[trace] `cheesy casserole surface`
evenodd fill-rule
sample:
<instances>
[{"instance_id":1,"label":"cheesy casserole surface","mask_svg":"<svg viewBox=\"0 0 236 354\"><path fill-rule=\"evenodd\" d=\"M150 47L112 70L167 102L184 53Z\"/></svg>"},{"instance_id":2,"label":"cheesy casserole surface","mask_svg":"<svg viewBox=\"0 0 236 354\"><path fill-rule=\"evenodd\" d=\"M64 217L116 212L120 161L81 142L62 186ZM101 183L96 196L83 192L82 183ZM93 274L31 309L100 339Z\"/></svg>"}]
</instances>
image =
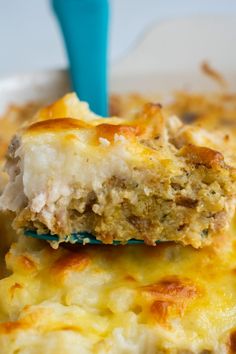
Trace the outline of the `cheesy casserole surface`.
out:
<instances>
[{"instance_id":1,"label":"cheesy casserole surface","mask_svg":"<svg viewBox=\"0 0 236 354\"><path fill-rule=\"evenodd\" d=\"M174 244L159 245L155 247L145 246L82 246L72 250L61 247L54 251L49 245L24 238L12 246L6 257L7 266L11 275L0 281L0 343L1 353L10 354L68 353L73 354L107 353L112 354L158 354L167 353L222 354L235 353L236 347L236 282L235 278L236 260L236 246L234 240L231 245L223 240L215 249L207 248L199 250Z\"/></svg>"}]
</instances>

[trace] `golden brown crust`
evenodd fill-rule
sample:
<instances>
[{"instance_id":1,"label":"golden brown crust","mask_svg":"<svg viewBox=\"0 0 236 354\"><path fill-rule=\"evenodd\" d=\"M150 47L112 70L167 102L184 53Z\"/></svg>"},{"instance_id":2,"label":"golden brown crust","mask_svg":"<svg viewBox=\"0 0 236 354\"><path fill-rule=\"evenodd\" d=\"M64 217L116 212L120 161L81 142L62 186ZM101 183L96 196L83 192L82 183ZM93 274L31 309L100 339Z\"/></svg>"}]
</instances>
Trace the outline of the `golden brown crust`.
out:
<instances>
[{"instance_id":1,"label":"golden brown crust","mask_svg":"<svg viewBox=\"0 0 236 354\"><path fill-rule=\"evenodd\" d=\"M58 119L52 119L40 121L36 123L34 123L28 127L26 129L26 133L37 134L45 132L56 132L69 130L69 131L74 129L87 128L90 126L84 122L79 120L80 119L66 118L60 118Z\"/></svg>"},{"instance_id":2,"label":"golden brown crust","mask_svg":"<svg viewBox=\"0 0 236 354\"><path fill-rule=\"evenodd\" d=\"M80 251L78 251L74 253L69 253L67 256L63 255L64 256L56 260L52 266L51 270L54 275L55 273L55 276L64 276L69 272L73 271L75 272L79 272L85 269L85 267L89 264L90 260L89 256L84 252Z\"/></svg>"},{"instance_id":3,"label":"golden brown crust","mask_svg":"<svg viewBox=\"0 0 236 354\"><path fill-rule=\"evenodd\" d=\"M175 276L160 279L158 283L152 284L142 287L142 291L151 299L150 310L151 313L158 322L165 323L170 316L171 312L175 311L179 316L183 316L186 308L189 302L194 299L198 296L200 296L200 292L196 285L190 279L182 278Z\"/></svg>"},{"instance_id":4,"label":"golden brown crust","mask_svg":"<svg viewBox=\"0 0 236 354\"><path fill-rule=\"evenodd\" d=\"M105 124L101 124L96 127L96 134L99 139L101 137L113 142L115 134L121 135L126 137L129 138L141 135L141 130L139 126L121 125Z\"/></svg>"},{"instance_id":5,"label":"golden brown crust","mask_svg":"<svg viewBox=\"0 0 236 354\"><path fill-rule=\"evenodd\" d=\"M23 323L20 321L14 321L12 322L7 322L0 324L0 333L3 335L5 335L13 333L17 331L25 330L29 328L30 327L26 325L28 324Z\"/></svg>"},{"instance_id":6,"label":"golden brown crust","mask_svg":"<svg viewBox=\"0 0 236 354\"><path fill-rule=\"evenodd\" d=\"M229 354L233 354L236 353L236 330L234 330L230 333L229 342Z\"/></svg>"},{"instance_id":7,"label":"golden brown crust","mask_svg":"<svg viewBox=\"0 0 236 354\"><path fill-rule=\"evenodd\" d=\"M167 277L162 279L157 283L149 285L143 287L142 290L147 293L152 297L159 301L178 302L183 302L187 299L195 298L198 293L196 286L191 280L183 278L183 279L176 276L172 277Z\"/></svg>"},{"instance_id":8,"label":"golden brown crust","mask_svg":"<svg viewBox=\"0 0 236 354\"><path fill-rule=\"evenodd\" d=\"M144 105L144 106L141 112L132 120L128 120L116 118L99 119L96 117L92 120L85 121L84 119L79 117L75 118L65 117L57 117L58 111L53 109L53 105L50 106L50 115L51 119L46 119L44 110L41 110L38 114L40 120L27 126L25 130L25 134L38 134L50 132L64 132L73 130L88 129L95 129L97 137L103 137L110 140L113 139L115 134L123 135L129 138L133 136L140 136L148 138L155 137L163 133L164 125L164 120L161 112L161 108L160 104L148 103ZM42 115L44 119L41 119L41 111L43 111ZM55 105L57 105L56 101Z\"/></svg>"},{"instance_id":9,"label":"golden brown crust","mask_svg":"<svg viewBox=\"0 0 236 354\"><path fill-rule=\"evenodd\" d=\"M209 148L199 146L195 146L191 144L185 146L180 150L180 154L189 158L189 159L192 163L206 166L208 168L224 168L225 164L223 155L219 152Z\"/></svg>"}]
</instances>

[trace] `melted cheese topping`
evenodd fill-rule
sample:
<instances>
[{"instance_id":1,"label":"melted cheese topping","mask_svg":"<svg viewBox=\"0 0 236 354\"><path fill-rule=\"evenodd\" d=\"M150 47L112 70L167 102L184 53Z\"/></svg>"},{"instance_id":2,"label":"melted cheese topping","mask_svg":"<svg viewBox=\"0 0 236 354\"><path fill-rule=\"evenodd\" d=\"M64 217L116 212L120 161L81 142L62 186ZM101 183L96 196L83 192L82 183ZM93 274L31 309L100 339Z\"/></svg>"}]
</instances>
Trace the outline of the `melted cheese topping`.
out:
<instances>
[{"instance_id":1,"label":"melted cheese topping","mask_svg":"<svg viewBox=\"0 0 236 354\"><path fill-rule=\"evenodd\" d=\"M210 353L224 354L235 345L234 336L236 325L236 283L235 279L236 259L236 245L234 240L231 245L224 240L214 249L197 250L172 244L160 245L155 248L144 246L82 246L72 250L61 248L56 251L43 243L23 238L12 246L6 257L7 265L11 274L0 281L0 345L3 353L80 353L144 353L201 353L206 350Z\"/></svg>"}]
</instances>

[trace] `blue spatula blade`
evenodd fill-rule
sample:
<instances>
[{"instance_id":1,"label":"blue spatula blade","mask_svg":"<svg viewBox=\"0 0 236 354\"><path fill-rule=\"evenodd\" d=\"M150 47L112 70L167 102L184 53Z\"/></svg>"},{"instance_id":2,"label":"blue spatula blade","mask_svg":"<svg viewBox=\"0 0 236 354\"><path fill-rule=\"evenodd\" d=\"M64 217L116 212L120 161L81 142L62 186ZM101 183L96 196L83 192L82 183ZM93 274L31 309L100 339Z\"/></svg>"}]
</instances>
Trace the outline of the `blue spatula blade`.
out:
<instances>
[{"instance_id":1,"label":"blue spatula blade","mask_svg":"<svg viewBox=\"0 0 236 354\"><path fill-rule=\"evenodd\" d=\"M68 235L65 239L66 242L82 244L91 244L96 245L96 244L100 245L104 244L99 240L98 240L92 235L86 232L81 232L77 233L74 233L69 236ZM45 234L37 234L35 231L31 230L27 230L23 232L25 236L26 236L35 238L52 242L52 241L57 242L58 242L59 238L57 235ZM126 243L129 244L143 244L144 242L143 240L131 239ZM123 242L117 241L113 241L112 245L121 245L122 243Z\"/></svg>"}]
</instances>

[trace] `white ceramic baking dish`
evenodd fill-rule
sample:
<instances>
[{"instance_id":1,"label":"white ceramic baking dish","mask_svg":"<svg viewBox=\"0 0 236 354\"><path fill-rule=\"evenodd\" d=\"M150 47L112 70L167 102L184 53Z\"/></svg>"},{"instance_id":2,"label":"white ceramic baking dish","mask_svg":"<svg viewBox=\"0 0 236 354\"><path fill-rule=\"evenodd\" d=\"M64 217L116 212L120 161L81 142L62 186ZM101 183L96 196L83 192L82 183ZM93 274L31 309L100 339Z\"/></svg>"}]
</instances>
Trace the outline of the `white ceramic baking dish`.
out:
<instances>
[{"instance_id":1,"label":"white ceramic baking dish","mask_svg":"<svg viewBox=\"0 0 236 354\"><path fill-rule=\"evenodd\" d=\"M236 15L192 17L191 18L167 21L153 25L146 32L133 46L128 55L111 67L110 92L148 92L163 93L180 89L196 90L200 91L221 89L216 83L200 71L201 62L206 60L215 68L223 74L229 84L229 90L236 90ZM64 69L30 73L0 80L0 116L10 103L23 104L30 101L42 101L42 103L48 103L61 96L71 90L67 70Z\"/></svg>"}]
</instances>

